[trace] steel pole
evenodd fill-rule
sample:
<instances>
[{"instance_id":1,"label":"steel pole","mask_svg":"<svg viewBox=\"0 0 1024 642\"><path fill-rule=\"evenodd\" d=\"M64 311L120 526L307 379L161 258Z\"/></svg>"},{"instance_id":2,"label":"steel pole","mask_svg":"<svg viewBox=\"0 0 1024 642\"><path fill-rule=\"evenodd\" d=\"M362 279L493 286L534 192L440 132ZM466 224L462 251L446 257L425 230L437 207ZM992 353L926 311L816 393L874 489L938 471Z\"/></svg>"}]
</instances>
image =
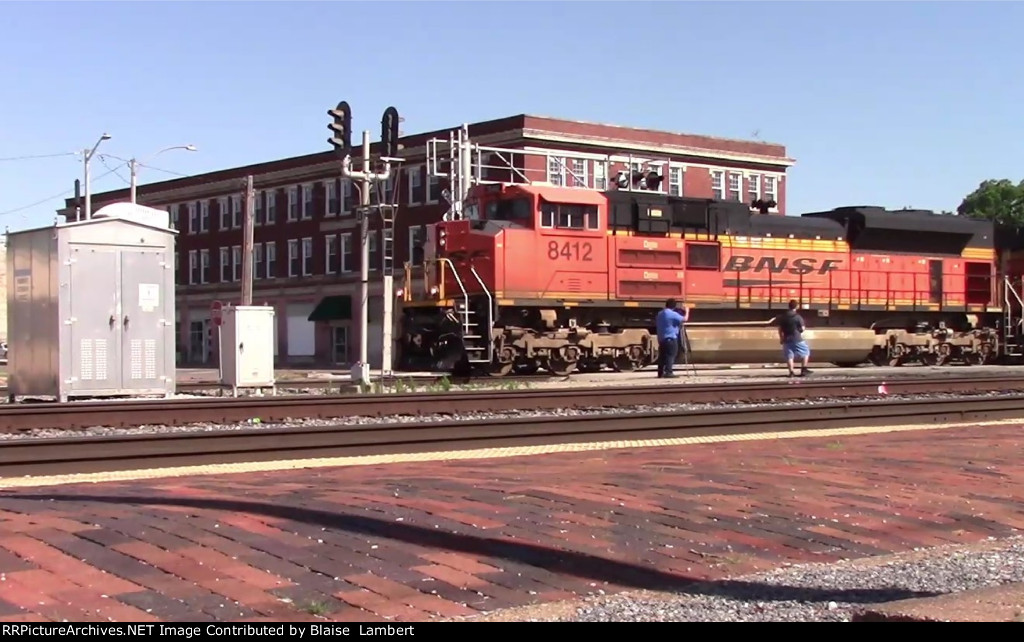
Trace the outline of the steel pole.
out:
<instances>
[{"instance_id":1,"label":"steel pole","mask_svg":"<svg viewBox=\"0 0 1024 642\"><path fill-rule=\"evenodd\" d=\"M130 202L134 205L137 201L137 160L133 158L129 161L130 169Z\"/></svg>"},{"instance_id":2,"label":"steel pole","mask_svg":"<svg viewBox=\"0 0 1024 642\"><path fill-rule=\"evenodd\" d=\"M371 178L370 145L370 131L364 131L362 145L363 175L361 182L360 204L361 218L361 249L360 272L361 287L360 306L360 338L359 361L362 365L364 373L368 374L369 363L368 358L368 306L369 290L368 286L369 276L369 215Z\"/></svg>"},{"instance_id":3,"label":"steel pole","mask_svg":"<svg viewBox=\"0 0 1024 642\"><path fill-rule=\"evenodd\" d=\"M85 204L84 215L85 220L91 220L91 199L90 176L90 171L89 167L91 159L91 155L90 150L83 150L84 168L84 190L85 188L84 200Z\"/></svg>"}]
</instances>

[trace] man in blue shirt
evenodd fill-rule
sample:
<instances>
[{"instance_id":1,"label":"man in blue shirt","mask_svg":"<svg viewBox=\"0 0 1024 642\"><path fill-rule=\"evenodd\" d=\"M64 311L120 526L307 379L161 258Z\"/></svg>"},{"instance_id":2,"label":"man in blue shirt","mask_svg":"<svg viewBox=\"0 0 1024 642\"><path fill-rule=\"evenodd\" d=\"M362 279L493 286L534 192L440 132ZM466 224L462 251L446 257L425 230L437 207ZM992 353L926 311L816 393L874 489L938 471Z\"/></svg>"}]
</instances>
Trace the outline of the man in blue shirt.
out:
<instances>
[{"instance_id":1,"label":"man in blue shirt","mask_svg":"<svg viewBox=\"0 0 1024 642\"><path fill-rule=\"evenodd\" d=\"M665 308L658 313L656 320L657 333L659 346L658 378L674 378L673 366L678 355L682 324L686 322L688 313L685 307L681 313L677 309L677 303L673 298L666 301Z\"/></svg>"}]
</instances>

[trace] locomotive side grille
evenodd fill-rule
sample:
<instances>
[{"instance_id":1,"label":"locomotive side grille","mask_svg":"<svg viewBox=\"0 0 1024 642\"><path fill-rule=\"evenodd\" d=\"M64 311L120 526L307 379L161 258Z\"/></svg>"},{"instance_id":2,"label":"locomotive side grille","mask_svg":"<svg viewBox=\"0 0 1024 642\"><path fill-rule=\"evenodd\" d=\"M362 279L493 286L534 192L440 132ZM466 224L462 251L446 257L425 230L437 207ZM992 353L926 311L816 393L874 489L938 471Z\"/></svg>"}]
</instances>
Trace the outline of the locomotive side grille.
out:
<instances>
[{"instance_id":1,"label":"locomotive side grille","mask_svg":"<svg viewBox=\"0 0 1024 642\"><path fill-rule=\"evenodd\" d=\"M581 291L581 282L579 278L570 278L565 280L567 291L572 292L577 292Z\"/></svg>"},{"instance_id":2,"label":"locomotive side grille","mask_svg":"<svg viewBox=\"0 0 1024 642\"><path fill-rule=\"evenodd\" d=\"M682 283L678 281L622 280L619 283L619 292L620 296L648 296L653 297L682 296Z\"/></svg>"}]
</instances>

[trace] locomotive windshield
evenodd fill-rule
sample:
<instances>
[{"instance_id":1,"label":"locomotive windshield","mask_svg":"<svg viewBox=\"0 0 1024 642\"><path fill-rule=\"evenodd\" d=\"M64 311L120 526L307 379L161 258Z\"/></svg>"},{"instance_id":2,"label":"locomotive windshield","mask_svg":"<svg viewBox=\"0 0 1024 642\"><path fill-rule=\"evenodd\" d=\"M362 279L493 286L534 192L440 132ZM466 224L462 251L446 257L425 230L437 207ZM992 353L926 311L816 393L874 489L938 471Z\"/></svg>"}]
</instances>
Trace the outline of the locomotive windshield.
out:
<instances>
[{"instance_id":1,"label":"locomotive windshield","mask_svg":"<svg viewBox=\"0 0 1024 642\"><path fill-rule=\"evenodd\" d=\"M491 201L486 207L486 218L489 220L495 220L517 222L527 222L531 219L532 213L531 201L527 198L515 198L515 199Z\"/></svg>"}]
</instances>

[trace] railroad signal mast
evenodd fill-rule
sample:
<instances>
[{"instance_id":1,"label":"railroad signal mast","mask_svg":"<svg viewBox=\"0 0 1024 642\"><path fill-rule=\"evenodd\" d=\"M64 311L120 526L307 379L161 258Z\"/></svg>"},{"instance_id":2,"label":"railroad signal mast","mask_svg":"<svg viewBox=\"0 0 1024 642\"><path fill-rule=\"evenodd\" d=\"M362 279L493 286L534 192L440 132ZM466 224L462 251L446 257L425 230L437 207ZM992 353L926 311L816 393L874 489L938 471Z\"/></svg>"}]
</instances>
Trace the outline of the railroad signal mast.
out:
<instances>
[{"instance_id":1,"label":"railroad signal mast","mask_svg":"<svg viewBox=\"0 0 1024 642\"><path fill-rule=\"evenodd\" d=\"M360 240L361 247L359 324L360 330L359 359L352 375L363 383L369 384L368 331L370 217L375 214L381 216L382 289L383 305L382 378L391 376L393 372L392 359L393 310L394 298L394 246L395 222L398 205L399 172L391 166L400 164L402 159L398 157L401 116L393 105L385 110L381 120L381 151L376 171L370 155L370 131L363 130L361 152L362 170L355 170L352 158L352 110L347 102L343 101L327 112L334 120L327 125L334 135L328 140L341 160L342 176L358 183L360 202L356 214L361 227Z\"/></svg>"}]
</instances>

